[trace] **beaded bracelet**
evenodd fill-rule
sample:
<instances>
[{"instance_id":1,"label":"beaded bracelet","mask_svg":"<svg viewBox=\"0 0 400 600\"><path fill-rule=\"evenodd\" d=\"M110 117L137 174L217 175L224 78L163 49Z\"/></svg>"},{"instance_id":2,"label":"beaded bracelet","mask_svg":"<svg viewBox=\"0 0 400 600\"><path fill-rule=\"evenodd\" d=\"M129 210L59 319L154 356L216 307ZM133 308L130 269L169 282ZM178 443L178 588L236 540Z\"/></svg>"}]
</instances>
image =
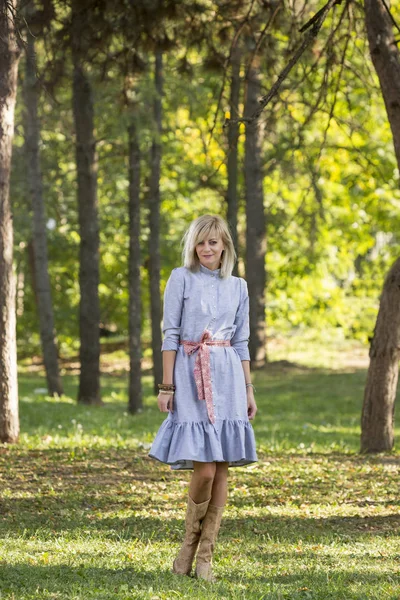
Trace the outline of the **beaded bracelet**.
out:
<instances>
[{"instance_id":1,"label":"beaded bracelet","mask_svg":"<svg viewBox=\"0 0 400 600\"><path fill-rule=\"evenodd\" d=\"M174 391L175 389L175 385L173 384L166 384L160 383L162 384L158 384L158 386L159 390L163 390Z\"/></svg>"},{"instance_id":2,"label":"beaded bracelet","mask_svg":"<svg viewBox=\"0 0 400 600\"><path fill-rule=\"evenodd\" d=\"M255 393L256 391L256 389L252 383L246 383L246 388L251 386L253 389Z\"/></svg>"},{"instance_id":3,"label":"beaded bracelet","mask_svg":"<svg viewBox=\"0 0 400 600\"><path fill-rule=\"evenodd\" d=\"M173 395L174 394L174 390L159 390L159 394Z\"/></svg>"}]
</instances>

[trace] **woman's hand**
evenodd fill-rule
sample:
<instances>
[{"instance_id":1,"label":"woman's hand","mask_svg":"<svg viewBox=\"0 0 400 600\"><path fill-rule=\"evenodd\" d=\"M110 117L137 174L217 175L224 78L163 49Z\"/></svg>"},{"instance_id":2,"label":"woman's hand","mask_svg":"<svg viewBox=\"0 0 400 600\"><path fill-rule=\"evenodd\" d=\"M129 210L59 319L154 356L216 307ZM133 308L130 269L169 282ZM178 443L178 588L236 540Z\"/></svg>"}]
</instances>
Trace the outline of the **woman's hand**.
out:
<instances>
[{"instance_id":1,"label":"woman's hand","mask_svg":"<svg viewBox=\"0 0 400 600\"><path fill-rule=\"evenodd\" d=\"M160 411L162 412L166 412L170 411L172 414L173 410L173 392L169 393L171 394L159 393L157 400L158 400L158 406Z\"/></svg>"},{"instance_id":2,"label":"woman's hand","mask_svg":"<svg viewBox=\"0 0 400 600\"><path fill-rule=\"evenodd\" d=\"M247 387L247 396L248 416L249 420L253 420L257 412L257 408L256 403L254 397L254 393L253 389L251 386Z\"/></svg>"}]
</instances>

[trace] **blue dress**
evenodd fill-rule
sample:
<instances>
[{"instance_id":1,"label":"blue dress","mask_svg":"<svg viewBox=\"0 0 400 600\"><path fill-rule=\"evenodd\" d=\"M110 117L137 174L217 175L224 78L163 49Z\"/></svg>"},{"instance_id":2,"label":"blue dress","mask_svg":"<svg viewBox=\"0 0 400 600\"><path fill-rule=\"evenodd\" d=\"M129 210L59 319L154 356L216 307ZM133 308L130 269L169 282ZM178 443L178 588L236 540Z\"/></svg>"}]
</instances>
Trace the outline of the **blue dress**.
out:
<instances>
[{"instance_id":1,"label":"blue dress","mask_svg":"<svg viewBox=\"0 0 400 600\"><path fill-rule=\"evenodd\" d=\"M219 269L213 271L202 265L196 273L184 267L174 268L167 283L164 296L163 339L162 350L176 350L173 382L176 386L173 413L169 412L157 433L149 453L150 457L170 465L174 469L193 469L193 461L206 462L229 462L229 466L241 466L257 461L254 432L247 414L247 398L244 374L241 361L250 359L248 348L249 328L249 303L247 285L244 279L233 276L221 278ZM197 351L187 354L180 340L199 341L206 330L210 332L212 340L230 340L230 346L209 346L212 398L214 417L212 423L205 399L199 399L194 373Z\"/></svg>"}]
</instances>

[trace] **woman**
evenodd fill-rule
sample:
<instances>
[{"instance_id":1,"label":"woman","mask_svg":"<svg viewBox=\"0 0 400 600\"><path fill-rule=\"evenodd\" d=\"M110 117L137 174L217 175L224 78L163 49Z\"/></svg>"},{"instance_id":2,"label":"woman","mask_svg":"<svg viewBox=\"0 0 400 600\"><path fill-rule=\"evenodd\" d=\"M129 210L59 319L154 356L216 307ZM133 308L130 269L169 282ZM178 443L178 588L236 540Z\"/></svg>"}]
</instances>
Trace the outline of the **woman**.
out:
<instances>
[{"instance_id":1,"label":"woman","mask_svg":"<svg viewBox=\"0 0 400 600\"><path fill-rule=\"evenodd\" d=\"M220 216L204 215L192 222L184 237L183 267L173 269L165 289L163 327L163 383L159 385L158 405L161 412L170 412L156 435L149 456L170 465L174 469L194 469L190 483L186 516L186 532L182 547L173 564L173 573L190 575L197 549L195 576L213 582L211 560L227 496L228 466L241 466L257 461L253 428L250 423L257 411L251 380L248 345L249 329L249 304L246 280L231 275L236 257L232 239L226 222Z\"/></svg>"}]
</instances>

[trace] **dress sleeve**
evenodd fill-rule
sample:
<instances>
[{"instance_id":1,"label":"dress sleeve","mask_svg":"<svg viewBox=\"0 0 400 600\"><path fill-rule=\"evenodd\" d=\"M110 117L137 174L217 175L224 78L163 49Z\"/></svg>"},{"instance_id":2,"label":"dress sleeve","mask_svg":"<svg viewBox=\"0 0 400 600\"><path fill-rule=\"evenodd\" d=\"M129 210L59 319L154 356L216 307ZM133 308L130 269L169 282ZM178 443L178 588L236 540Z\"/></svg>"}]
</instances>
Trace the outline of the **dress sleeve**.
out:
<instances>
[{"instance_id":1,"label":"dress sleeve","mask_svg":"<svg viewBox=\"0 0 400 600\"><path fill-rule=\"evenodd\" d=\"M184 279L182 273L177 269L173 269L167 282L164 294L163 325L162 329L164 337L161 350L173 350L177 351L179 347L179 343L181 322L184 290Z\"/></svg>"},{"instance_id":2,"label":"dress sleeve","mask_svg":"<svg viewBox=\"0 0 400 600\"><path fill-rule=\"evenodd\" d=\"M239 306L237 310L234 323L236 326L236 330L231 340L231 344L236 350L241 360L250 360L250 356L248 348L248 342L250 333L249 324L249 301L247 285L246 281L240 277L240 297Z\"/></svg>"}]
</instances>

